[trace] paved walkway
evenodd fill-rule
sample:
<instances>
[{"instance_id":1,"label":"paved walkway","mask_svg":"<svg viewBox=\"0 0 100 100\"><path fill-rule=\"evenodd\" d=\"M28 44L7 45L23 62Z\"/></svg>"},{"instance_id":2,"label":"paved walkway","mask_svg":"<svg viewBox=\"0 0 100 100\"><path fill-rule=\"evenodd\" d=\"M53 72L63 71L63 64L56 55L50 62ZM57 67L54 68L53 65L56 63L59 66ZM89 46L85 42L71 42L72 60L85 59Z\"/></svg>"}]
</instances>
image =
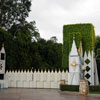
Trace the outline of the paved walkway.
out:
<instances>
[{"instance_id":1,"label":"paved walkway","mask_svg":"<svg viewBox=\"0 0 100 100\"><path fill-rule=\"evenodd\" d=\"M85 97L86 96L81 96L77 94L73 93L63 92L57 89L22 89L14 88L10 88L5 90L0 90L0 100L100 100L100 97L87 96Z\"/></svg>"}]
</instances>

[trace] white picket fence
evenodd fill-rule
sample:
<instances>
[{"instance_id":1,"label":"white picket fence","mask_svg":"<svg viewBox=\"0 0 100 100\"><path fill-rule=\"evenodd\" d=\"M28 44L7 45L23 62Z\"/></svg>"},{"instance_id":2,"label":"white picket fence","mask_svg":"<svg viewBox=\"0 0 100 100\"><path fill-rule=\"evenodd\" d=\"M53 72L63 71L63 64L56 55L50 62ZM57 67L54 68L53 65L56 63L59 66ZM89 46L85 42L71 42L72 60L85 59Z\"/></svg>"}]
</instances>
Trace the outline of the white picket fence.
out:
<instances>
[{"instance_id":1,"label":"white picket fence","mask_svg":"<svg viewBox=\"0 0 100 100\"><path fill-rule=\"evenodd\" d=\"M41 71L36 71L32 72L26 71L22 72L24 71L19 72L21 71L16 72L18 71L9 71L9 72L7 71L5 75L5 80L8 80L8 87L15 87L30 88L59 88L60 82L61 80L65 80L66 85L68 82L68 71L64 71L66 72L62 71L62 72L60 71L56 72L58 71L52 72L54 71L49 72L51 71L45 72L47 71L42 72L44 71L39 72Z\"/></svg>"}]
</instances>

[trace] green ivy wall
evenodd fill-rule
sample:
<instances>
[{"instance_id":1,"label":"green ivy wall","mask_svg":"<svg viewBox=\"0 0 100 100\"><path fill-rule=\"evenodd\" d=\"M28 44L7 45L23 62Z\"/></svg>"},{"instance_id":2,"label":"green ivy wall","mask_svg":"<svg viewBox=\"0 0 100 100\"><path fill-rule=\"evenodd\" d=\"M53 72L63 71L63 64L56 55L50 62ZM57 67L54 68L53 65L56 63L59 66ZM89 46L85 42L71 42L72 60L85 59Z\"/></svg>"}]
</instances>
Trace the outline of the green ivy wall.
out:
<instances>
[{"instance_id":1,"label":"green ivy wall","mask_svg":"<svg viewBox=\"0 0 100 100\"><path fill-rule=\"evenodd\" d=\"M80 41L82 41L83 53L86 51L88 55L88 51L92 51L94 49L95 37L94 26L92 24L88 23L86 24L79 24L65 25L63 27L63 40L62 55L63 53L62 58L62 67L66 69L67 68L68 70L68 64L69 60L68 62L69 58L68 60L69 54L69 53L71 50L73 39L73 34L75 34L75 40L77 48L79 48Z\"/></svg>"}]
</instances>

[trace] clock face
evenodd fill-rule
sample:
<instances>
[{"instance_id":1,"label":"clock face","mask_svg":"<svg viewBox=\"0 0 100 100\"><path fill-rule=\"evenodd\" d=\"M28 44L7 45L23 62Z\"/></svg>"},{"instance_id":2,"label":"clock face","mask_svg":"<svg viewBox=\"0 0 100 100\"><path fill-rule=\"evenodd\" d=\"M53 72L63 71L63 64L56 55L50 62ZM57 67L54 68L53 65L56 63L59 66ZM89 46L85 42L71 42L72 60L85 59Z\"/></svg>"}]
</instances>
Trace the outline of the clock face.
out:
<instances>
[{"instance_id":1,"label":"clock face","mask_svg":"<svg viewBox=\"0 0 100 100\"><path fill-rule=\"evenodd\" d=\"M74 67L76 67L76 62L74 60L72 63L73 68Z\"/></svg>"}]
</instances>

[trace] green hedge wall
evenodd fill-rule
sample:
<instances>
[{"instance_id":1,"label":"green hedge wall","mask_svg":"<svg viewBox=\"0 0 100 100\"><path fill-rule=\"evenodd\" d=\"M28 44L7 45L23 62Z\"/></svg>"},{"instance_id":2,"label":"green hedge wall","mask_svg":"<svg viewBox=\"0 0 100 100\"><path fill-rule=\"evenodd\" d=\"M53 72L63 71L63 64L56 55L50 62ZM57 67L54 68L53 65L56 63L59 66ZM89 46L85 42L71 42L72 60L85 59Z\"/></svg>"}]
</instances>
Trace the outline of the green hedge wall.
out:
<instances>
[{"instance_id":1,"label":"green hedge wall","mask_svg":"<svg viewBox=\"0 0 100 100\"><path fill-rule=\"evenodd\" d=\"M88 23L86 24L79 24L65 25L63 27L63 40L62 55L62 66L63 68L67 68L68 70L68 62L69 58L68 60L69 54L69 53L71 50L73 39L73 34L75 34L75 40L77 48L79 48L80 41L82 41L83 53L86 51L88 54L88 51L92 51L94 48L95 41L95 37L94 26L92 24Z\"/></svg>"}]
</instances>

